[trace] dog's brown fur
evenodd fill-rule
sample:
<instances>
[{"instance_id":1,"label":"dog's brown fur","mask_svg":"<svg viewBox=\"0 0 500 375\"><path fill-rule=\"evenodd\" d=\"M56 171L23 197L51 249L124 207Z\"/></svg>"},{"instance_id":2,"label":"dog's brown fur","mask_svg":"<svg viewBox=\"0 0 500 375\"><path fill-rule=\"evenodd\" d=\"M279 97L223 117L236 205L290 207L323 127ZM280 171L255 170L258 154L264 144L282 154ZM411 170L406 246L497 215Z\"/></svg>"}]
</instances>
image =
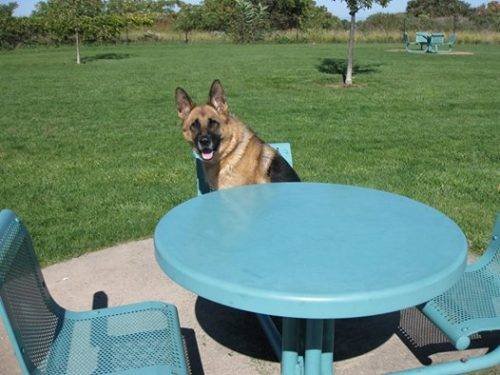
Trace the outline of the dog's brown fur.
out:
<instances>
[{"instance_id":1,"label":"dog's brown fur","mask_svg":"<svg viewBox=\"0 0 500 375\"><path fill-rule=\"evenodd\" d=\"M248 127L230 113L225 97L224 90L219 81L215 80L211 86L208 105L195 106L186 92L180 88L176 88L176 97L179 117L183 120L183 135L186 141L200 154L200 149L197 136L212 136L212 140L220 140L211 160L202 162L206 178L211 190L220 189L249 184L258 184L272 182L299 181L298 176L275 149L266 144Z\"/></svg>"}]
</instances>

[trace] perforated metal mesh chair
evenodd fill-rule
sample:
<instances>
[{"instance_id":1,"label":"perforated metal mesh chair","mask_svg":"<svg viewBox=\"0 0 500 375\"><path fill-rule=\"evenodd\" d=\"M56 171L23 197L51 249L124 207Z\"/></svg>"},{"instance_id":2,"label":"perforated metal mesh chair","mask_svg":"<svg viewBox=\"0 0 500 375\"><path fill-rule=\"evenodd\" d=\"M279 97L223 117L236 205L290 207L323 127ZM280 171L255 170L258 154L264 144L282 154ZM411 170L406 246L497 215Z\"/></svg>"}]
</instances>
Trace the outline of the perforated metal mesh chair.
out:
<instances>
[{"instance_id":1,"label":"perforated metal mesh chair","mask_svg":"<svg viewBox=\"0 0 500 375\"><path fill-rule=\"evenodd\" d=\"M276 339L280 335L273 321L270 316L263 314L256 314L264 332L268 338L275 353L278 358L281 358L281 342ZM206 180L201 159L198 156L194 151L192 156L195 158L197 179L197 191L199 196L210 192L210 188ZM291 147L290 143L270 143L269 145L278 151L288 164L293 167L293 161Z\"/></svg>"},{"instance_id":2,"label":"perforated metal mesh chair","mask_svg":"<svg viewBox=\"0 0 500 375\"><path fill-rule=\"evenodd\" d=\"M188 374L180 330L178 316L175 306L159 302L149 302L84 312L71 312L59 306L51 297L47 289L34 251L29 233L18 217L11 210L1 210L0 215L0 313L23 372L27 374L107 374L111 373L132 374Z\"/></svg>"},{"instance_id":3,"label":"perforated metal mesh chair","mask_svg":"<svg viewBox=\"0 0 500 375\"><path fill-rule=\"evenodd\" d=\"M201 159L198 156L194 151L193 156L195 159L196 166L197 184L197 188L198 196L210 192L210 188L206 180ZM291 147L289 143L271 143L269 145L277 150L281 155L288 163L289 165L293 167L293 162L291 150Z\"/></svg>"},{"instance_id":4,"label":"perforated metal mesh chair","mask_svg":"<svg viewBox=\"0 0 500 375\"><path fill-rule=\"evenodd\" d=\"M468 348L471 342L470 337L475 333L500 330L500 214L497 215L492 239L484 255L473 264L468 266L462 278L451 288L443 294L426 303L422 310L426 316L446 334L458 350L463 350ZM408 371L404 373L460 374L485 368L500 365L500 344L495 350L483 356L470 359L466 361L451 362Z\"/></svg>"}]
</instances>

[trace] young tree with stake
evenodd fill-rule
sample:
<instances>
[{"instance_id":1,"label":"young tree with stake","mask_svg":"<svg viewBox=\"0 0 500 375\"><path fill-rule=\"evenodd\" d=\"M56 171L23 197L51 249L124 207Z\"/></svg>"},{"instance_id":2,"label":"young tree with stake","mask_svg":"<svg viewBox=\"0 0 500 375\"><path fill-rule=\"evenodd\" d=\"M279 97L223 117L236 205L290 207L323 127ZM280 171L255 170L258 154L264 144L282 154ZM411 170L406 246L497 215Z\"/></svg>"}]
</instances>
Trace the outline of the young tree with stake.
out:
<instances>
[{"instance_id":1,"label":"young tree with stake","mask_svg":"<svg viewBox=\"0 0 500 375\"><path fill-rule=\"evenodd\" d=\"M347 87L352 85L353 59L353 54L355 38L356 20L356 14L360 9L367 8L371 8L374 3L377 3L384 7L388 4L390 0L341 0L345 1L348 7L350 16L351 16L350 27L348 43L347 66L346 77L344 85Z\"/></svg>"},{"instance_id":2,"label":"young tree with stake","mask_svg":"<svg viewBox=\"0 0 500 375\"><path fill-rule=\"evenodd\" d=\"M101 14L103 9L104 4L102 0L46 0L38 3L35 14L46 20L49 27L53 33L62 39L69 37L70 35L74 35L76 50L76 61L78 65L81 62L80 53L80 47L83 25L88 19L92 19Z\"/></svg>"}]
</instances>

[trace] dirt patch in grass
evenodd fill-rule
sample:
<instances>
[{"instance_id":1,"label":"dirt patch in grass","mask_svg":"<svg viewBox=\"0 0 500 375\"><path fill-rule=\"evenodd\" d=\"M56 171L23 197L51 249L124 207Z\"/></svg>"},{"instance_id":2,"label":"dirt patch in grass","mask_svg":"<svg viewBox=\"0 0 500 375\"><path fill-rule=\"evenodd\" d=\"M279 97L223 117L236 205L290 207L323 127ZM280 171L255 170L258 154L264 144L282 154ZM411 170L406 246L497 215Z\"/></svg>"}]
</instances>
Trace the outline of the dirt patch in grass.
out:
<instances>
[{"instance_id":1,"label":"dirt patch in grass","mask_svg":"<svg viewBox=\"0 0 500 375\"><path fill-rule=\"evenodd\" d=\"M473 52L463 51L453 51L451 52L445 52L433 53L429 53L429 55L473 55L475 54ZM388 52L408 52L404 49L389 49L385 51ZM417 54L425 54L423 53L417 52L419 53Z\"/></svg>"}]
</instances>

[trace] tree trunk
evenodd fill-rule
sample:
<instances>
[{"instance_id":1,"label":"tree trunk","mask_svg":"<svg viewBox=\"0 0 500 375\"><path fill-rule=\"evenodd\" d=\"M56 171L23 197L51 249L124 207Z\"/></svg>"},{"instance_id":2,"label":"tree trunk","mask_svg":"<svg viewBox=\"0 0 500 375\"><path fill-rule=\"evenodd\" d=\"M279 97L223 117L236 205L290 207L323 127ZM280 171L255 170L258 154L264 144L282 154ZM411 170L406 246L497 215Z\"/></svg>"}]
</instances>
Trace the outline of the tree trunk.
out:
<instances>
[{"instance_id":1,"label":"tree trunk","mask_svg":"<svg viewBox=\"0 0 500 375\"><path fill-rule=\"evenodd\" d=\"M188 39L189 31L185 31L185 43L189 43L189 37Z\"/></svg>"},{"instance_id":2,"label":"tree trunk","mask_svg":"<svg viewBox=\"0 0 500 375\"><path fill-rule=\"evenodd\" d=\"M80 59L80 52L79 43L80 45L79 38L79 31L77 30L75 30L76 48L76 60L77 64L80 64L81 60Z\"/></svg>"},{"instance_id":3,"label":"tree trunk","mask_svg":"<svg viewBox=\"0 0 500 375\"><path fill-rule=\"evenodd\" d=\"M356 12L351 12L351 20L349 36L348 45L347 67L345 83L345 86L351 86L352 84L353 62L353 54L355 35L356 22L355 17Z\"/></svg>"}]
</instances>

